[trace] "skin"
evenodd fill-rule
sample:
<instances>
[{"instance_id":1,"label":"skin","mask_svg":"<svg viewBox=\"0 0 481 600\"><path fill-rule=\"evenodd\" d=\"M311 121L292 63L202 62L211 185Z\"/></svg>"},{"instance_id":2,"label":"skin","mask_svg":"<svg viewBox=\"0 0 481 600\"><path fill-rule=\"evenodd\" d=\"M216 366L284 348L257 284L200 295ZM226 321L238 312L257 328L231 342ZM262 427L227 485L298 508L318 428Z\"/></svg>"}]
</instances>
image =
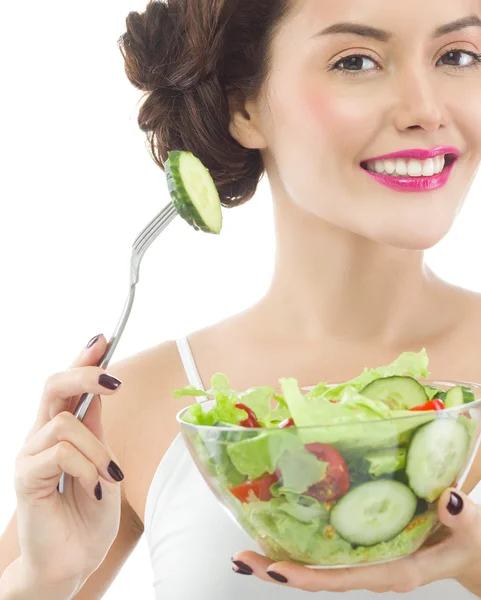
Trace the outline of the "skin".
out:
<instances>
[{"instance_id":1,"label":"skin","mask_svg":"<svg viewBox=\"0 0 481 600\"><path fill-rule=\"evenodd\" d=\"M232 388L240 390L259 385L276 385L279 377L292 376L305 386L322 381L343 381L358 375L367 366L388 364L404 351L428 349L431 378L481 381L479 346L481 330L481 296L442 281L424 265L424 251L445 238L462 206L481 161L481 68L458 69L439 60L451 50L481 53L481 28L472 27L433 39L432 32L440 26L481 11L480 0L406 0L392 4L381 0L295 0L294 9L275 36L270 76L257 96L239 104L233 97L230 132L244 147L261 149L274 200L276 240L275 269L270 287L261 300L247 310L188 336L204 386L215 372L227 373ZM272 583L310 590L345 591L355 589L404 592L444 577L455 577L463 586L481 596L481 579L478 567L481 551L481 511L464 495L464 510L455 518L446 511L449 491L439 501L439 516L446 527L442 541L405 559L377 566L319 572L289 563L275 563L258 553L239 551L233 558L251 566L255 576ZM137 412L146 415L135 432L136 449L121 456L127 496L137 515L144 515L145 499L156 467L178 431L174 416L182 407L180 400L157 401L187 384L175 345L169 342L144 354L142 388L146 404ZM445 188L433 192L401 193L378 184L359 167L362 160L400 150L438 146L455 145L462 153ZM340 21L353 21L390 31L394 37L387 43L351 34L311 37L322 29ZM349 56L367 55L357 76L329 70L331 64ZM481 456L477 458L463 489L468 494L481 479ZM287 577L288 583L277 583L266 573L270 569ZM470 55L461 54L453 64L475 64ZM133 418L124 427L132 428Z\"/></svg>"},{"instance_id":2,"label":"skin","mask_svg":"<svg viewBox=\"0 0 481 600\"><path fill-rule=\"evenodd\" d=\"M346 345L363 352L364 364L385 364L378 360L368 361L365 355L391 357L408 348L438 343L464 327L459 308L465 307L470 323L479 310L479 297L440 281L423 263L424 251L442 240L451 228L471 186L481 159L481 70L474 68L455 69L452 65L473 65L475 60L463 53L452 62L443 63L442 57L451 50L481 52L481 27L470 27L432 40L432 32L440 26L481 11L481 4L472 0L386 3L381 0L325 0L300 0L273 41L273 59L270 77L257 97L249 100L232 117L231 132L245 147L261 148L274 198L278 254L271 289L258 305L238 320L251 336L259 324L291 347L329 348L332 365L346 355ZM465 507L461 515L453 518L445 509L450 495L446 491L439 503L439 516L450 534L444 541L395 563L333 572L318 571L290 563L273 563L267 558L254 552L240 552L232 558L250 566L259 578L269 581L268 571L280 572L287 580L284 584L311 591L345 591L355 589L406 592L445 576L456 578L471 591L481 594L481 581L476 581L473 556L479 559L481 548L480 510L464 495ZM432 147L440 145L455 145L462 153L447 186L437 191L408 194L391 190L373 181L359 168L362 160L403 149ZM340 34L311 38L315 33L336 22L353 21L393 32L392 40L384 42L352 34ZM353 55L367 55L356 74L329 70L330 64ZM235 320L226 326L236 329ZM346 72L346 61L339 67Z\"/></svg>"}]
</instances>

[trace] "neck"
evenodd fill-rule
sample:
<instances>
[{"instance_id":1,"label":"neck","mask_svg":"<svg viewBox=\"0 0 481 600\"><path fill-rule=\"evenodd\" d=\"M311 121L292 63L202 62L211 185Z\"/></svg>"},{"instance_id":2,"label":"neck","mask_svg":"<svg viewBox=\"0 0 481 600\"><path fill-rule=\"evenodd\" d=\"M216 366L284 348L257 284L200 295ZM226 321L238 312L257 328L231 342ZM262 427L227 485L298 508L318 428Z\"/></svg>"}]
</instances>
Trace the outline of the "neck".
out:
<instances>
[{"instance_id":1,"label":"neck","mask_svg":"<svg viewBox=\"0 0 481 600\"><path fill-rule=\"evenodd\" d=\"M392 346L402 346L416 339L424 339L433 320L433 304L437 304L442 312L446 307L448 286L439 280L425 265L423 251L404 250L382 245L334 226L308 213L291 202L275 202L275 218L277 245L274 275L270 288L260 305L266 327L273 327L277 335L310 341L329 339L375 343Z\"/></svg>"}]
</instances>

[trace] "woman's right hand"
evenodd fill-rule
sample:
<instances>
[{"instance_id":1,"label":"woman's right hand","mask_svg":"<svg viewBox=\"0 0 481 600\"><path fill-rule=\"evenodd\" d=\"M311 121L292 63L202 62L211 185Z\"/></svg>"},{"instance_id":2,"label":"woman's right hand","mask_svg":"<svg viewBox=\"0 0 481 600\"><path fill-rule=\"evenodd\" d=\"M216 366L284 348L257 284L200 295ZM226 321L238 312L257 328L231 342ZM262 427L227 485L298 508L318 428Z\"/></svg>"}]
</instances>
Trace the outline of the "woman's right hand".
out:
<instances>
[{"instance_id":1,"label":"woman's right hand","mask_svg":"<svg viewBox=\"0 0 481 600\"><path fill-rule=\"evenodd\" d=\"M117 390L110 390L99 383L99 376L107 373L97 365L106 351L107 341L103 334L91 348L84 348L68 370L51 375L46 381L35 422L16 457L15 476L18 528L22 567L34 579L47 585L54 585L68 581L85 580L103 561L119 530L121 498L120 486L108 471L110 461L115 459L106 444L101 423L101 406L99 394L106 395L114 394ZM82 422L72 414L84 392L96 393ZM66 473L64 494L59 494L57 488L62 471ZM102 498L97 500L95 489L100 482Z\"/></svg>"}]
</instances>

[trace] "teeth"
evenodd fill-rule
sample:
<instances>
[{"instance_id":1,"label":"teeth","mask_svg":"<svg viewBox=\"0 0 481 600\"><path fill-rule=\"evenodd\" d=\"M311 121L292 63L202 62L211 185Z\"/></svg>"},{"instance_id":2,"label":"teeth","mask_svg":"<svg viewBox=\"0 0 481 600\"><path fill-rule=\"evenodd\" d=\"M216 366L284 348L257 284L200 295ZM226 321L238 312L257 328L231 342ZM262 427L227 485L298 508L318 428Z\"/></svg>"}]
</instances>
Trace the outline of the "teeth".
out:
<instances>
[{"instance_id":1,"label":"teeth","mask_svg":"<svg viewBox=\"0 0 481 600\"><path fill-rule=\"evenodd\" d=\"M422 161L415 159L404 159L368 161L367 166L368 171L394 176L427 177L439 174L445 167L445 155L438 156L433 159L429 159Z\"/></svg>"}]
</instances>

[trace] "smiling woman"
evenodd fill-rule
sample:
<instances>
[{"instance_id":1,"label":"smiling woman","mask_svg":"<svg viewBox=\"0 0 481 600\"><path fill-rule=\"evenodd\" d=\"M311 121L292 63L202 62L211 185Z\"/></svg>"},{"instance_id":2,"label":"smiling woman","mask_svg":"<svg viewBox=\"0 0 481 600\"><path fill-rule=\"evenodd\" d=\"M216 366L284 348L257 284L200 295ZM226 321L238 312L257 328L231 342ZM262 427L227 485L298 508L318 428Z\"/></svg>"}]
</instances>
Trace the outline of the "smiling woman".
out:
<instances>
[{"instance_id":1,"label":"smiling woman","mask_svg":"<svg viewBox=\"0 0 481 600\"><path fill-rule=\"evenodd\" d=\"M188 381L202 392L212 373L226 373L234 390L273 383L290 374L306 386L318 381L344 381L368 365L386 364L401 352L428 348L434 377L476 381L481 379L478 343L481 326L481 297L441 281L424 265L424 251L445 238L463 204L481 162L481 23L474 0L409 0L392 4L383 0L320 2L316 0L174 0L149 3L145 14L131 13L121 44L129 80L147 94L139 114L139 126L147 133L156 163L162 167L168 151L180 148L193 152L209 168L224 206L233 207L250 200L262 175L267 173L273 197L277 247L274 276L267 294L251 309L177 341ZM376 597L369 592L408 592L411 600L426 600L442 593L464 600L481 591L477 565L481 557L480 511L466 495L444 493L437 510L449 533L446 541L391 564L328 572L273 560L256 553L251 543L223 513L187 457L184 444L178 437L156 470L147 492L145 519L158 597L190 599L192 581L181 576L180 563L194 574L197 598L302 598L300 590L342 592L342 598L365 600ZM270 499L275 477L270 471L235 488L240 502ZM222 564L232 554L235 573L257 577L235 581ZM344 516L330 521L329 537L342 535ZM471 490L480 478L481 462L478 458L468 480ZM269 588L264 582L279 583L287 589ZM240 425L258 421L250 414ZM408 491L412 506L416 506L415 492Z\"/></svg>"},{"instance_id":2,"label":"smiling woman","mask_svg":"<svg viewBox=\"0 0 481 600\"><path fill-rule=\"evenodd\" d=\"M97 336L66 371L50 379L34 427L17 463L17 485L24 498L0 543L0 572L46 584L44 597L52 598L52 581L70 584L57 596L88 600L101 597L144 531L152 565L156 598L172 600L302 600L305 590L332 592L335 600L394 600L403 591L409 600L429 600L444 596L464 600L481 597L481 508L473 491L481 478L481 455L476 455L463 489L451 488L477 421L469 411L454 427L443 420L442 402L463 408L469 391L461 382L481 382L481 295L443 281L425 265L425 252L443 240L463 206L481 162L481 33L479 0L207 0L151 0L142 12L130 12L119 41L127 78L143 95L137 120L159 169L176 150L194 154L208 169L223 207L234 208L251 200L265 174L272 197L275 238L274 271L268 289L255 305L180 339L171 339L108 367L118 391L109 395L92 377L106 349L106 337ZM293 488L285 485L288 472L305 502L276 520L269 511L260 516L274 530L306 543L321 537L350 557L394 557L410 552L438 517L444 525L431 545L393 562L346 569L313 569L289 561L269 539L252 540L229 517L201 477L178 431L177 413L203 395L213 378L225 406L240 422L227 436L245 435L250 453L235 438L230 460L215 446L226 469L245 458L243 471L228 471L235 480L229 499L255 511L255 501L277 501L277 510L292 498ZM395 389L410 389L403 411L412 409L416 427L401 431L398 449L383 427L376 437L361 423L356 436L301 440L296 431L301 406L305 426L311 426L316 405L334 418L379 409L387 381L353 390L364 409L322 395L318 405L299 391L321 382L346 382L377 365L389 365L404 353L421 355L424 347L429 355L429 380L460 382L455 392L418 383L427 373L397 364ZM248 394L229 393L259 387L280 392L275 397L297 406L270 439L284 439L304 460L301 468L279 441L273 453L263 437L249 438L263 416ZM196 270L217 279L168 287L194 313L202 294L206 302L250 286L234 267L229 291L223 277L231 263L194 269L197 253L189 251L189 274ZM57 496L55 468L79 453L65 438L70 433L85 451L67 495ZM103 403L95 402L82 423L60 408L73 406L82 375ZM366 482L354 473L351 438L358 442L375 481ZM235 253L254 243L250 222ZM363 525L372 513L378 519L376 536ZM190 384L183 404L172 395ZM218 232L221 222L218 212L208 228ZM24 592L23 597L41 599L42 591ZM6 569L20 552L17 568ZM223 427L218 412L213 427ZM275 396L269 390L264 407ZM49 452L43 463L37 452Z\"/></svg>"},{"instance_id":3,"label":"smiling woman","mask_svg":"<svg viewBox=\"0 0 481 600\"><path fill-rule=\"evenodd\" d=\"M217 0L207 4L202 0L170 0L169 4L151 3L144 14L130 14L122 43L128 79L147 94L139 115L139 126L147 132L156 162L161 166L167 151L180 147L192 151L209 167L224 206L231 207L249 201L263 172L267 174L273 195L277 246L274 276L268 294L250 310L190 335L178 343L188 379L202 393L204 383L214 371L227 373L234 389L245 389L295 373L301 382L343 380L368 364L380 364L403 351L428 347L437 377L480 380L481 368L469 366L478 344L479 332L466 344L456 345L468 331L481 332L481 298L439 280L424 264L424 251L445 238L463 204L481 161L481 22L472 0L387 3L382 0L321 2L317 0ZM220 566L227 554L234 554L235 572L307 590L395 592L410 591L412 600L425 600L443 592L460 600L473 596L454 581L434 584L436 579L457 579L473 592L481 589L472 569L481 557L481 531L475 528L478 510L466 496L463 514L454 518L463 501L457 496L444 495L439 502L440 520L452 530L449 542L390 566L364 568L350 572L320 573L239 550L253 546L219 512L219 506L199 481L193 465L187 461L181 475L161 461L149 488L145 514L158 597L190 597L177 572L180 559L194 571L198 596L213 598L301 598L296 590L269 590L252 580L235 583ZM275 477L267 472L260 480L237 487L241 501L269 498ZM162 493L166 481L182 507L182 536L170 500ZM185 459L185 449L178 438L170 451L177 461ZM479 481L481 465L479 458L468 481ZM195 503L179 491L195 485ZM470 535L468 555L460 547L463 535ZM354 592L352 599L373 598L370 592ZM206 576L208 564L216 585ZM235 353L224 352L226 342ZM172 541L174 522L177 542Z\"/></svg>"}]
</instances>

